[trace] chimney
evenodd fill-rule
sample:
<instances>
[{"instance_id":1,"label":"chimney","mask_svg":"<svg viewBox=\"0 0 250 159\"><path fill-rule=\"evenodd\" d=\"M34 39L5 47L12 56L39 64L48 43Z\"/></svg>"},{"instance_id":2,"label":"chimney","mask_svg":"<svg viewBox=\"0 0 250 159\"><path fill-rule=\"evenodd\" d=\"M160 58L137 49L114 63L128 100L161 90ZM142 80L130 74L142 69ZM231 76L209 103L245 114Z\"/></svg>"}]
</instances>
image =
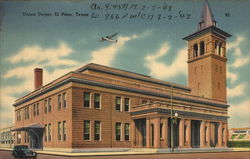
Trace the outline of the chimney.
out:
<instances>
[{"instance_id":1,"label":"chimney","mask_svg":"<svg viewBox=\"0 0 250 159\"><path fill-rule=\"evenodd\" d=\"M35 90L43 86L43 69L39 68L35 68L34 71L34 88Z\"/></svg>"}]
</instances>

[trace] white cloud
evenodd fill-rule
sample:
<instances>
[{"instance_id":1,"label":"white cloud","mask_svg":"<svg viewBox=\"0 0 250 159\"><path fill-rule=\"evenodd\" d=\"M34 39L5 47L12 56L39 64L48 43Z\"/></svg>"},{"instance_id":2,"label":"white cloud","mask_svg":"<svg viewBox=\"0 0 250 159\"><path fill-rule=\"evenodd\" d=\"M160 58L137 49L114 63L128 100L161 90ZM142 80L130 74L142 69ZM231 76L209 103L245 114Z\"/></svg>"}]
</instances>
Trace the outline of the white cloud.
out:
<instances>
[{"instance_id":1,"label":"white cloud","mask_svg":"<svg viewBox=\"0 0 250 159\"><path fill-rule=\"evenodd\" d=\"M230 82L233 83L238 79L238 77L237 73L233 72L230 72L228 68L227 70L227 78L232 81Z\"/></svg>"},{"instance_id":2,"label":"white cloud","mask_svg":"<svg viewBox=\"0 0 250 159\"><path fill-rule=\"evenodd\" d=\"M229 114L230 118L229 119L229 123L230 127L245 127L250 125L250 114L249 116L250 108L250 99L248 99L238 104L234 104L229 107Z\"/></svg>"},{"instance_id":3,"label":"white cloud","mask_svg":"<svg viewBox=\"0 0 250 159\"><path fill-rule=\"evenodd\" d=\"M118 37L118 41L117 43L113 43L107 47L104 47L97 50L91 52L91 58L89 62L100 64L108 66L111 66L114 59L117 54L123 47L128 41L133 39L138 38L138 35L135 35L135 34L131 36L125 36L127 37L122 36Z\"/></svg>"},{"instance_id":4,"label":"white cloud","mask_svg":"<svg viewBox=\"0 0 250 159\"><path fill-rule=\"evenodd\" d=\"M250 60L250 56L246 57L240 57L236 58L236 59L232 65L230 66L237 67L235 68L241 67L248 63Z\"/></svg>"},{"instance_id":5,"label":"white cloud","mask_svg":"<svg viewBox=\"0 0 250 159\"><path fill-rule=\"evenodd\" d=\"M231 98L244 95L245 93L245 88L248 86L244 83L242 83L232 88L227 88L227 94L229 98Z\"/></svg>"},{"instance_id":6,"label":"white cloud","mask_svg":"<svg viewBox=\"0 0 250 159\"><path fill-rule=\"evenodd\" d=\"M240 46L240 45L245 39L245 37L240 35L239 34L236 38L236 40L232 42L229 42L227 45L227 50L234 49L235 56L236 55L241 55L242 53L242 52L239 46Z\"/></svg>"},{"instance_id":7,"label":"white cloud","mask_svg":"<svg viewBox=\"0 0 250 159\"><path fill-rule=\"evenodd\" d=\"M61 41L60 45L54 48L42 48L38 45L30 46L24 48L15 54L15 55L8 58L9 62L16 64L23 62L29 63L23 66L14 67L6 72L2 77L6 79L16 78L20 81L14 85L9 85L1 86L0 91L1 89L0 104L1 108L0 117L1 121L1 125L5 123L5 124L12 123L14 113L12 105L13 105L15 100L14 94L20 94L26 92L30 92L34 89L33 74L34 68L39 67L43 68L44 84L46 84L67 73L79 67L79 62L74 60L62 59L67 57L73 53L73 50L69 46L62 42ZM53 71L49 72L46 68L46 66L55 67L62 65L67 67L65 68L58 68Z\"/></svg>"},{"instance_id":8,"label":"white cloud","mask_svg":"<svg viewBox=\"0 0 250 159\"><path fill-rule=\"evenodd\" d=\"M181 49L178 51L176 56L172 63L168 65L166 63L159 61L163 56L167 55L170 49L170 45L166 42L162 44L161 48L160 48L155 53L149 54L144 58L146 62L145 65L150 71L150 75L156 77L154 78L163 79L168 79L177 75L182 74L187 74L187 62L186 64L187 56L187 52L186 48Z\"/></svg>"},{"instance_id":9,"label":"white cloud","mask_svg":"<svg viewBox=\"0 0 250 159\"><path fill-rule=\"evenodd\" d=\"M15 55L9 58L8 61L12 62L10 63L25 62L30 62L30 61L37 64L44 63L43 65L48 66L68 65L70 66L72 65L76 65L79 63L73 60L63 59L62 58L67 56L71 54L72 53L72 49L67 46L64 42L61 42L59 46L56 48L50 48L44 49L37 45L29 46L24 48L19 52Z\"/></svg>"}]
</instances>

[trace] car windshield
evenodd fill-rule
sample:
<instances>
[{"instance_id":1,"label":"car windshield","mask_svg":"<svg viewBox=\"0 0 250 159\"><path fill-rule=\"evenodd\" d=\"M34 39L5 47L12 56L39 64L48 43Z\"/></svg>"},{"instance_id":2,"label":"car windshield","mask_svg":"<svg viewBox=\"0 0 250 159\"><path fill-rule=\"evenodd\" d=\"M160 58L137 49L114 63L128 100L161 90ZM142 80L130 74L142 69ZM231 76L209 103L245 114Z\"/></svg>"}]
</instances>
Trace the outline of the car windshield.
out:
<instances>
[{"instance_id":1,"label":"car windshield","mask_svg":"<svg viewBox=\"0 0 250 159\"><path fill-rule=\"evenodd\" d=\"M17 146L13 149L18 150L27 150L28 148L28 146Z\"/></svg>"}]
</instances>

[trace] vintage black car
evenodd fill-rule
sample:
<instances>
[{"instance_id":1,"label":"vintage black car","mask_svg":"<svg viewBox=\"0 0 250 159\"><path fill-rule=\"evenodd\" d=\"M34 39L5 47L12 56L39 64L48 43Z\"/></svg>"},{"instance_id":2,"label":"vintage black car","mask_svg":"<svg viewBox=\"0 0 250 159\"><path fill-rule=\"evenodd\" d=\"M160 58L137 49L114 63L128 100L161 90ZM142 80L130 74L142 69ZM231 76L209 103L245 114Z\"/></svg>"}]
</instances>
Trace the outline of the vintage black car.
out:
<instances>
[{"instance_id":1,"label":"vintage black car","mask_svg":"<svg viewBox=\"0 0 250 159\"><path fill-rule=\"evenodd\" d=\"M17 158L24 158L22 159L31 158L36 158L37 154L37 153L32 151L27 147L29 146L23 145L17 145L13 147L12 155Z\"/></svg>"}]
</instances>

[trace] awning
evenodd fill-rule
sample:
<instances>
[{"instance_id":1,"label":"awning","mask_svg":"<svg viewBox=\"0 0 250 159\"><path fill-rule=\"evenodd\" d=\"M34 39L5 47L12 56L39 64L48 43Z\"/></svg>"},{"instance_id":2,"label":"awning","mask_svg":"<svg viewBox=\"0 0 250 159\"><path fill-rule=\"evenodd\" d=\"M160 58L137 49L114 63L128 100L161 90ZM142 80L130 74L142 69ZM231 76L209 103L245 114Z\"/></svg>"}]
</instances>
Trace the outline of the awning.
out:
<instances>
[{"instance_id":1,"label":"awning","mask_svg":"<svg viewBox=\"0 0 250 159\"><path fill-rule=\"evenodd\" d=\"M23 131L31 129L43 129L44 127L40 124L31 124L33 125L28 125L26 126L13 129L10 131Z\"/></svg>"}]
</instances>

